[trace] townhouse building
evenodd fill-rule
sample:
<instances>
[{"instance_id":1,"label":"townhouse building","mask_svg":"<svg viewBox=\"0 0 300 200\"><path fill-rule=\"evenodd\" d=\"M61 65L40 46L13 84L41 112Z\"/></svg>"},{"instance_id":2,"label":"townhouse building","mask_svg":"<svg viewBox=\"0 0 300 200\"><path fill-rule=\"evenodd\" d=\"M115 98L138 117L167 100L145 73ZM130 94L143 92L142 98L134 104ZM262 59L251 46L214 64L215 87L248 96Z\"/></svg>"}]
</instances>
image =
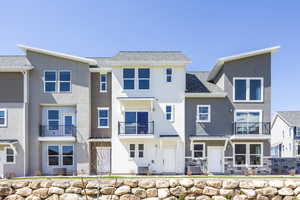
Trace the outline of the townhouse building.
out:
<instances>
[{"instance_id":1,"label":"townhouse building","mask_svg":"<svg viewBox=\"0 0 300 200\"><path fill-rule=\"evenodd\" d=\"M199 167L197 173L209 172L216 173L240 173L247 168L257 168L261 174L269 170L270 144L271 61L271 55L280 47L274 47L232 56L219 59L210 72L187 72L187 65L192 62L181 52L171 51L122 51L110 58L96 57L80 57L42 49L18 45L25 52L25 56L0 56L0 176L7 176L12 173L17 176L35 175L38 171L46 175L65 173L70 174L136 174L141 173L164 174L183 174L192 166Z\"/></svg>"},{"instance_id":2,"label":"townhouse building","mask_svg":"<svg viewBox=\"0 0 300 200\"><path fill-rule=\"evenodd\" d=\"M300 156L300 111L281 111L277 112L272 122L272 130L271 128L272 136L271 142L272 150L272 156L274 157L285 158L295 158Z\"/></svg>"}]
</instances>

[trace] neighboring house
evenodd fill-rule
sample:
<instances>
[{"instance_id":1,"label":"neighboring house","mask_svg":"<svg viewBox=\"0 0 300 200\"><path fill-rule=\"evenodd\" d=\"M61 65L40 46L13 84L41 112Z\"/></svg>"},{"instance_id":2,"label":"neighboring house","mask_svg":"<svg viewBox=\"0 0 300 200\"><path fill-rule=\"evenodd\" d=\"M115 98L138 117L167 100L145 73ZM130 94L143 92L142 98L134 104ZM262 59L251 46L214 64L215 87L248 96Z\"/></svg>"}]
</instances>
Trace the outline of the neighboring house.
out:
<instances>
[{"instance_id":1,"label":"neighboring house","mask_svg":"<svg viewBox=\"0 0 300 200\"><path fill-rule=\"evenodd\" d=\"M277 112L273 120L271 129L272 135L271 143L272 149L272 156L277 157L288 157L290 158L295 157L299 157L300 155L300 111L279 111L281 112Z\"/></svg>"},{"instance_id":2,"label":"neighboring house","mask_svg":"<svg viewBox=\"0 0 300 200\"><path fill-rule=\"evenodd\" d=\"M47 175L65 172L69 174L132 174L149 172L156 174L184 174L188 166L192 164L200 165L203 171L219 173L239 173L246 168L253 167L267 171L270 154L270 121L271 55L278 47L270 48L219 59L211 72L186 73L186 66L192 62L181 52L155 51L122 51L110 58L96 57L86 58L20 45L26 56L0 56L0 176L6 176L12 173L18 176L33 175L38 172Z\"/></svg>"},{"instance_id":3,"label":"neighboring house","mask_svg":"<svg viewBox=\"0 0 300 200\"><path fill-rule=\"evenodd\" d=\"M186 162L187 166L192 165L201 166L203 171L218 173L234 174L241 173L249 168L254 168L258 170L258 173L270 173L270 141L271 137L270 133L271 101L271 54L275 52L279 47L274 47L246 53L245 53L219 59L210 72L195 72L187 73L187 78L185 130L186 132Z\"/></svg>"}]
</instances>

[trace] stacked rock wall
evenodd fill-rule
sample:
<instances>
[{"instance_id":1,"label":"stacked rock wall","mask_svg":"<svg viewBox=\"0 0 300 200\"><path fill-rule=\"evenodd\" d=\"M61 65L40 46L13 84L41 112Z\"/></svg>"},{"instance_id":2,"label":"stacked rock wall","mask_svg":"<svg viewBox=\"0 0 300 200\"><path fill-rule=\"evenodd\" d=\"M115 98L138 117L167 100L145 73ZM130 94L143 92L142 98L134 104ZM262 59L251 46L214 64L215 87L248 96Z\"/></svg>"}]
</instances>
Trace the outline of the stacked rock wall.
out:
<instances>
[{"instance_id":1,"label":"stacked rock wall","mask_svg":"<svg viewBox=\"0 0 300 200\"><path fill-rule=\"evenodd\" d=\"M212 179L211 180L186 178L180 179L156 179L146 178L144 179L130 179L76 180L46 180L24 181L4 181L0 182L0 199L11 200L40 200L44 199L49 200L92 200L96 199L103 200L142 200L140 199L155 200L163 199L170 200L176 199L195 200L210 200L208 199L221 200L231 199L238 200L254 199L267 200L294 200L300 197L300 181L290 180L278 180L272 179L268 180L248 179L243 180L227 179L222 180Z\"/></svg>"}]
</instances>

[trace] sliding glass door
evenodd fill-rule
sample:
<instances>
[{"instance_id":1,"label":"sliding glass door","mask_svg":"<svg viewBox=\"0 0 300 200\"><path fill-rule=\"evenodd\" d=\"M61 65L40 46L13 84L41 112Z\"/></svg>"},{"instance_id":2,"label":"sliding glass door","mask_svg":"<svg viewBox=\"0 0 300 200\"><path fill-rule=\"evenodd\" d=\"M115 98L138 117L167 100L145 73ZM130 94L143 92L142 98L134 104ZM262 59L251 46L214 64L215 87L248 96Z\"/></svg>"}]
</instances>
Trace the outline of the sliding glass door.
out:
<instances>
[{"instance_id":1,"label":"sliding glass door","mask_svg":"<svg viewBox=\"0 0 300 200\"><path fill-rule=\"evenodd\" d=\"M125 112L125 134L147 134L148 132L148 112Z\"/></svg>"}]
</instances>

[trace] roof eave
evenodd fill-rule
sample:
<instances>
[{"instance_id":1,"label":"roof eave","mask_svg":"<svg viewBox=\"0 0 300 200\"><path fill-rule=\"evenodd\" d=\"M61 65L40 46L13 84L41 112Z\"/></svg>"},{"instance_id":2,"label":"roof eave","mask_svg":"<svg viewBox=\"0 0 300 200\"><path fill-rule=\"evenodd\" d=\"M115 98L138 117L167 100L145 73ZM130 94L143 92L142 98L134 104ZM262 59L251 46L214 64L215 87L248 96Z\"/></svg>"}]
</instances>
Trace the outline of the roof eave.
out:
<instances>
[{"instance_id":1,"label":"roof eave","mask_svg":"<svg viewBox=\"0 0 300 200\"><path fill-rule=\"evenodd\" d=\"M26 53L28 51L37 52L35 53L40 53L52 56L59 57L67 59L84 63L91 65L97 65L97 61L93 59L84 58L84 57L75 56L63 53L52 51L47 50L33 47L28 46L19 44L17 46L23 51Z\"/></svg>"},{"instance_id":2,"label":"roof eave","mask_svg":"<svg viewBox=\"0 0 300 200\"><path fill-rule=\"evenodd\" d=\"M23 67L17 66L3 66L5 67L0 67L0 72L22 72L31 70L35 67L31 66L21 66Z\"/></svg>"},{"instance_id":3,"label":"roof eave","mask_svg":"<svg viewBox=\"0 0 300 200\"><path fill-rule=\"evenodd\" d=\"M209 74L207 81L212 81L219 72L221 69L224 63L230 61L236 60L248 57L259 55L268 53L272 53L271 54L276 52L279 50L280 46L276 46L268 48L252 51L244 53L238 54L231 56L219 58L213 68Z\"/></svg>"}]
</instances>

